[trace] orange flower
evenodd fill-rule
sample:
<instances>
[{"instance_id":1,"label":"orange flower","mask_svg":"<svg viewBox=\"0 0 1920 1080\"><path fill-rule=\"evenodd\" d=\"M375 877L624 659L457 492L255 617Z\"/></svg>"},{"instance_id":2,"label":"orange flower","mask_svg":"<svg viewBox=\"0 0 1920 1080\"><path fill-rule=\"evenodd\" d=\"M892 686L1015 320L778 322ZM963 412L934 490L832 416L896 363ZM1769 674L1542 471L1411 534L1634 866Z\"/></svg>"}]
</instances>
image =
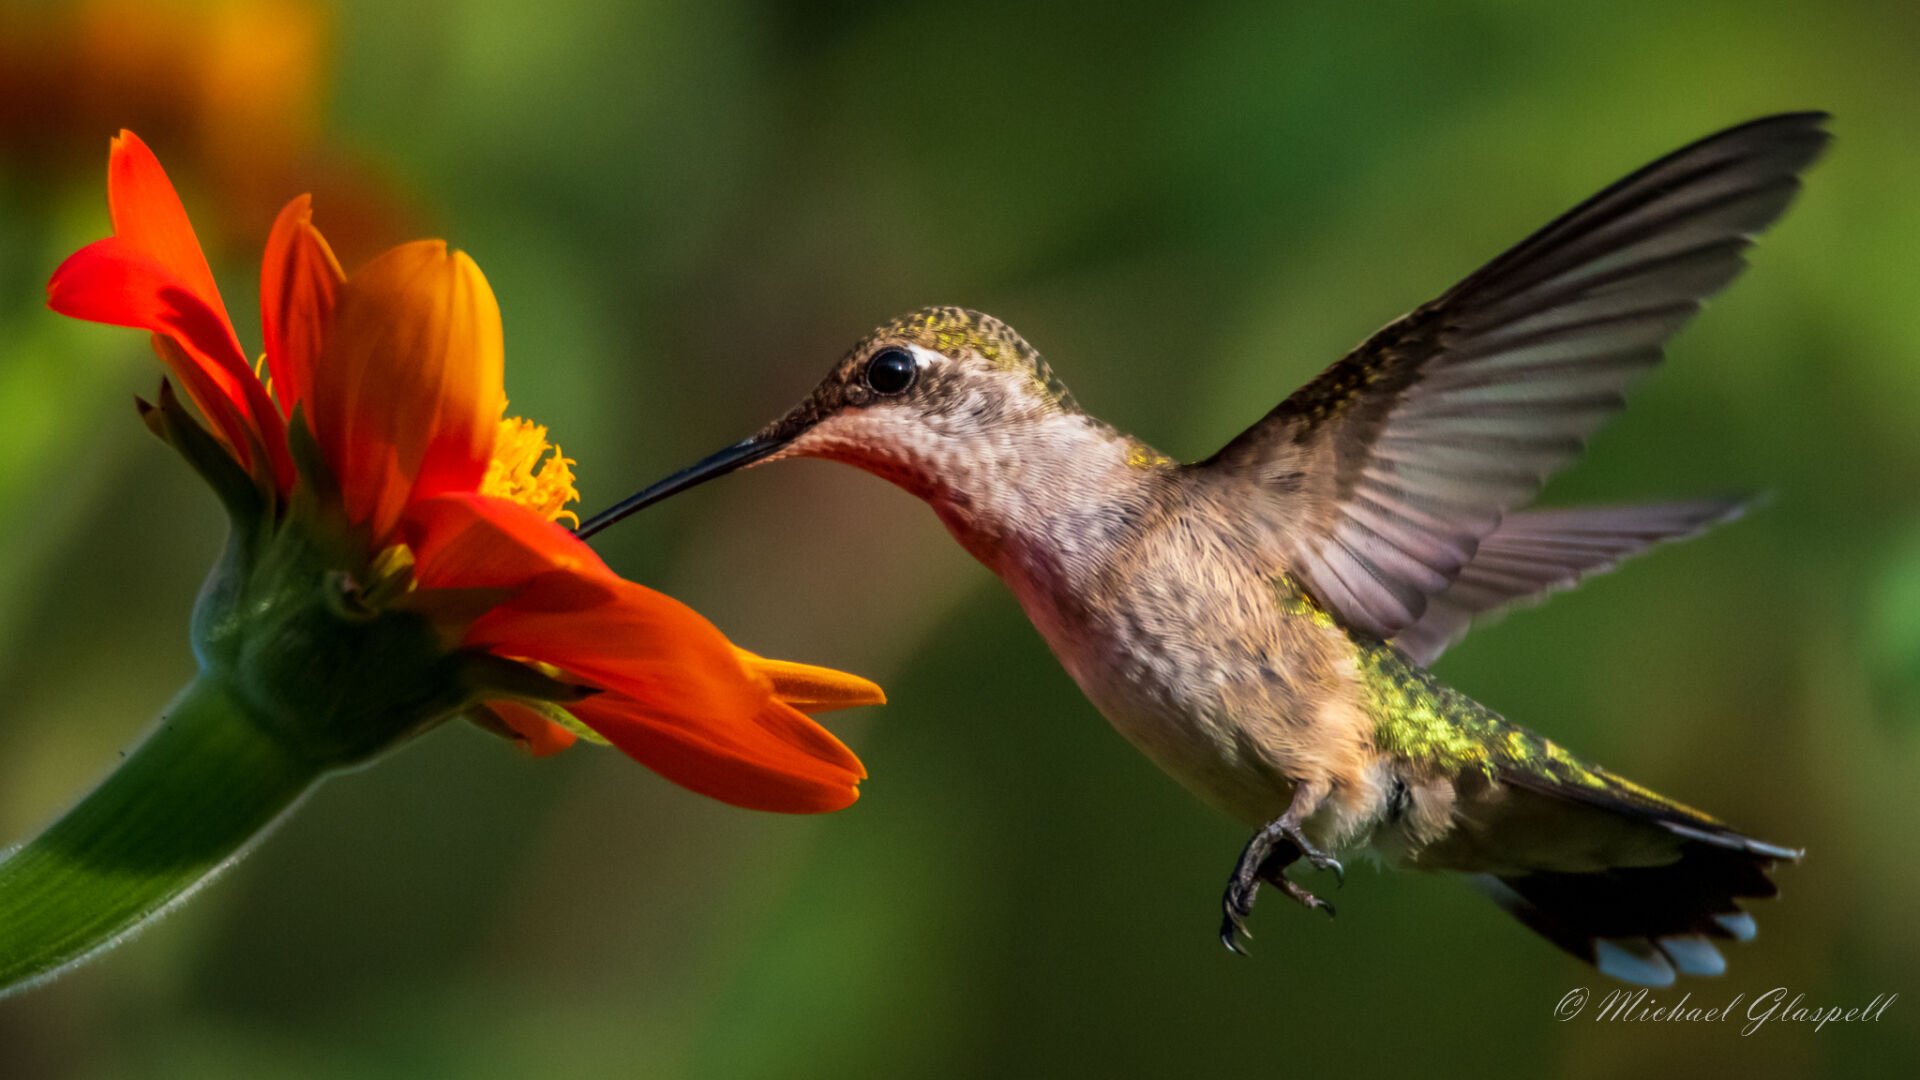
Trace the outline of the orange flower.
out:
<instances>
[{"instance_id":1,"label":"orange flower","mask_svg":"<svg viewBox=\"0 0 1920 1080\"><path fill-rule=\"evenodd\" d=\"M75 318L149 330L162 359L209 423L218 444L258 490L269 536L307 530L301 550L339 553L314 576L340 575L349 605L429 624L453 655L491 663L457 706L478 705L537 754L565 748L582 732L606 740L672 781L737 806L792 812L832 811L853 802L865 773L856 757L805 713L882 702L877 685L841 672L763 659L735 647L705 619L675 600L619 577L557 520L574 497L570 462L546 442L544 429L505 415L501 316L488 284L472 260L435 240L402 244L347 277L312 222L306 197L288 203L270 232L261 279L266 381L248 363L182 205L154 156L136 136L124 131L111 147L108 190L115 234L70 256L49 282L49 306Z\"/></svg>"}]
</instances>

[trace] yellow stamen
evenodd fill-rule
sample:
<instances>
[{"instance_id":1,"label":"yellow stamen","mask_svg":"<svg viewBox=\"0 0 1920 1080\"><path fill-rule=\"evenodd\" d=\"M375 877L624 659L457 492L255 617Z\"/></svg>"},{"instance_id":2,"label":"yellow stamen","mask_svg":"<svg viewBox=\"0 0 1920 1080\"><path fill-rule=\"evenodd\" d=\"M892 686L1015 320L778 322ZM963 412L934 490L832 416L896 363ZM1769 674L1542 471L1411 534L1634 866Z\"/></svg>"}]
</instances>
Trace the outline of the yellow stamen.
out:
<instances>
[{"instance_id":1,"label":"yellow stamen","mask_svg":"<svg viewBox=\"0 0 1920 1080\"><path fill-rule=\"evenodd\" d=\"M384 549L375 556L366 573L367 580L360 584L361 604L369 609L378 610L413 591L416 586L411 572L414 564L413 552L402 544L394 544Z\"/></svg>"},{"instance_id":2,"label":"yellow stamen","mask_svg":"<svg viewBox=\"0 0 1920 1080\"><path fill-rule=\"evenodd\" d=\"M488 470L480 488L480 494L511 500L551 521L568 518L575 527L579 522L578 515L565 507L579 498L572 469L575 462L564 456L559 448L548 442L546 427L521 418L507 418L500 422Z\"/></svg>"}]
</instances>

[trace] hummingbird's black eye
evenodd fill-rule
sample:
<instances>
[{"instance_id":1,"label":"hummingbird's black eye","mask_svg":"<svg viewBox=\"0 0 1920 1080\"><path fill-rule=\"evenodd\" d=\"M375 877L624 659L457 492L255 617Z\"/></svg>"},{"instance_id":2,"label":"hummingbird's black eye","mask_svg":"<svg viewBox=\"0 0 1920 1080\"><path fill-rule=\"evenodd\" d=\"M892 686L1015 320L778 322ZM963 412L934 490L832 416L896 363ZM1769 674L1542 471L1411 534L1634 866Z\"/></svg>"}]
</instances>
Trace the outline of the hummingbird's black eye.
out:
<instances>
[{"instance_id":1,"label":"hummingbird's black eye","mask_svg":"<svg viewBox=\"0 0 1920 1080\"><path fill-rule=\"evenodd\" d=\"M864 374L864 381L871 390L880 395L891 396L903 393L912 386L917 376L917 364L912 354L905 349L897 347L889 347L876 352L868 361Z\"/></svg>"}]
</instances>

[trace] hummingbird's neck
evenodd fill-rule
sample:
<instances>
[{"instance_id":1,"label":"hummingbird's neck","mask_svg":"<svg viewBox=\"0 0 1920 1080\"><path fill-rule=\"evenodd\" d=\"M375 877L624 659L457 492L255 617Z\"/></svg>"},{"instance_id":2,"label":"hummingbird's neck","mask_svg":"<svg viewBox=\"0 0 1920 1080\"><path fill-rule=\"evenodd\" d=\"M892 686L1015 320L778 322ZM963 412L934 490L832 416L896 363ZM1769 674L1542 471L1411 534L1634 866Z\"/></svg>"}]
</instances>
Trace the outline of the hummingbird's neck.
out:
<instances>
[{"instance_id":1,"label":"hummingbird's neck","mask_svg":"<svg viewBox=\"0 0 1920 1080\"><path fill-rule=\"evenodd\" d=\"M1005 428L996 439L974 445L926 474L934 478L918 491L965 549L1003 578L1033 585L1071 588L1078 579L1094 571L1160 501L1176 463L1145 444L1075 409Z\"/></svg>"}]
</instances>

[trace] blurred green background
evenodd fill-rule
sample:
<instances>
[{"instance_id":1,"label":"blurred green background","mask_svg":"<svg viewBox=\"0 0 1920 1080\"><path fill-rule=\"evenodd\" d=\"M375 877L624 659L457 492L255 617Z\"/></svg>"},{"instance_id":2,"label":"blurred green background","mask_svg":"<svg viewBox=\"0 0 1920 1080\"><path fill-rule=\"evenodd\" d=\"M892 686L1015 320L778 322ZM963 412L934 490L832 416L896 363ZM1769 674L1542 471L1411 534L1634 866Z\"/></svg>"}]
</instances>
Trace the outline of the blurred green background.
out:
<instances>
[{"instance_id":1,"label":"blurred green background","mask_svg":"<svg viewBox=\"0 0 1920 1080\"><path fill-rule=\"evenodd\" d=\"M136 127L169 165L252 342L258 251L277 203L305 189L348 264L413 235L442 234L480 261L505 308L512 401L578 457L589 509L747 432L794 401L870 325L927 302L982 307L1022 328L1090 408L1180 456L1203 456L1351 344L1607 181L1696 136L1770 110L1831 108L1838 140L1795 209L1548 502L1623 500L1765 488L1775 497L1752 518L1477 634L1442 661L1442 675L1513 718L1768 838L1808 847L1722 980L1691 984L1696 1004L1787 987L1819 1005L1904 995L1875 1026L1602 1025L1550 1015L1571 987L1609 988L1453 881L1357 871L1332 924L1270 901L1251 962L1226 957L1213 937L1218 890L1243 838L1138 758L1081 698L1010 600L915 501L876 480L824 463L777 465L672 502L604 538L613 565L696 605L746 646L877 676L894 704L834 721L874 774L855 808L823 820L756 816L691 797L613 753L584 748L541 762L461 725L323 787L265 846L196 901L103 961L0 1007L0 1077L870 1077L1515 1074L1920 1075L1920 117L1920 7L1879 3L1395 6L1192 2L1139 18L1078 4L483 3L260 0L0 4L0 844L28 836L107 769L190 672L185 615L224 529L213 499L135 421L130 399L156 382L140 335L66 323L41 307L43 281L62 255L106 231L102 164L114 128Z\"/></svg>"}]
</instances>

